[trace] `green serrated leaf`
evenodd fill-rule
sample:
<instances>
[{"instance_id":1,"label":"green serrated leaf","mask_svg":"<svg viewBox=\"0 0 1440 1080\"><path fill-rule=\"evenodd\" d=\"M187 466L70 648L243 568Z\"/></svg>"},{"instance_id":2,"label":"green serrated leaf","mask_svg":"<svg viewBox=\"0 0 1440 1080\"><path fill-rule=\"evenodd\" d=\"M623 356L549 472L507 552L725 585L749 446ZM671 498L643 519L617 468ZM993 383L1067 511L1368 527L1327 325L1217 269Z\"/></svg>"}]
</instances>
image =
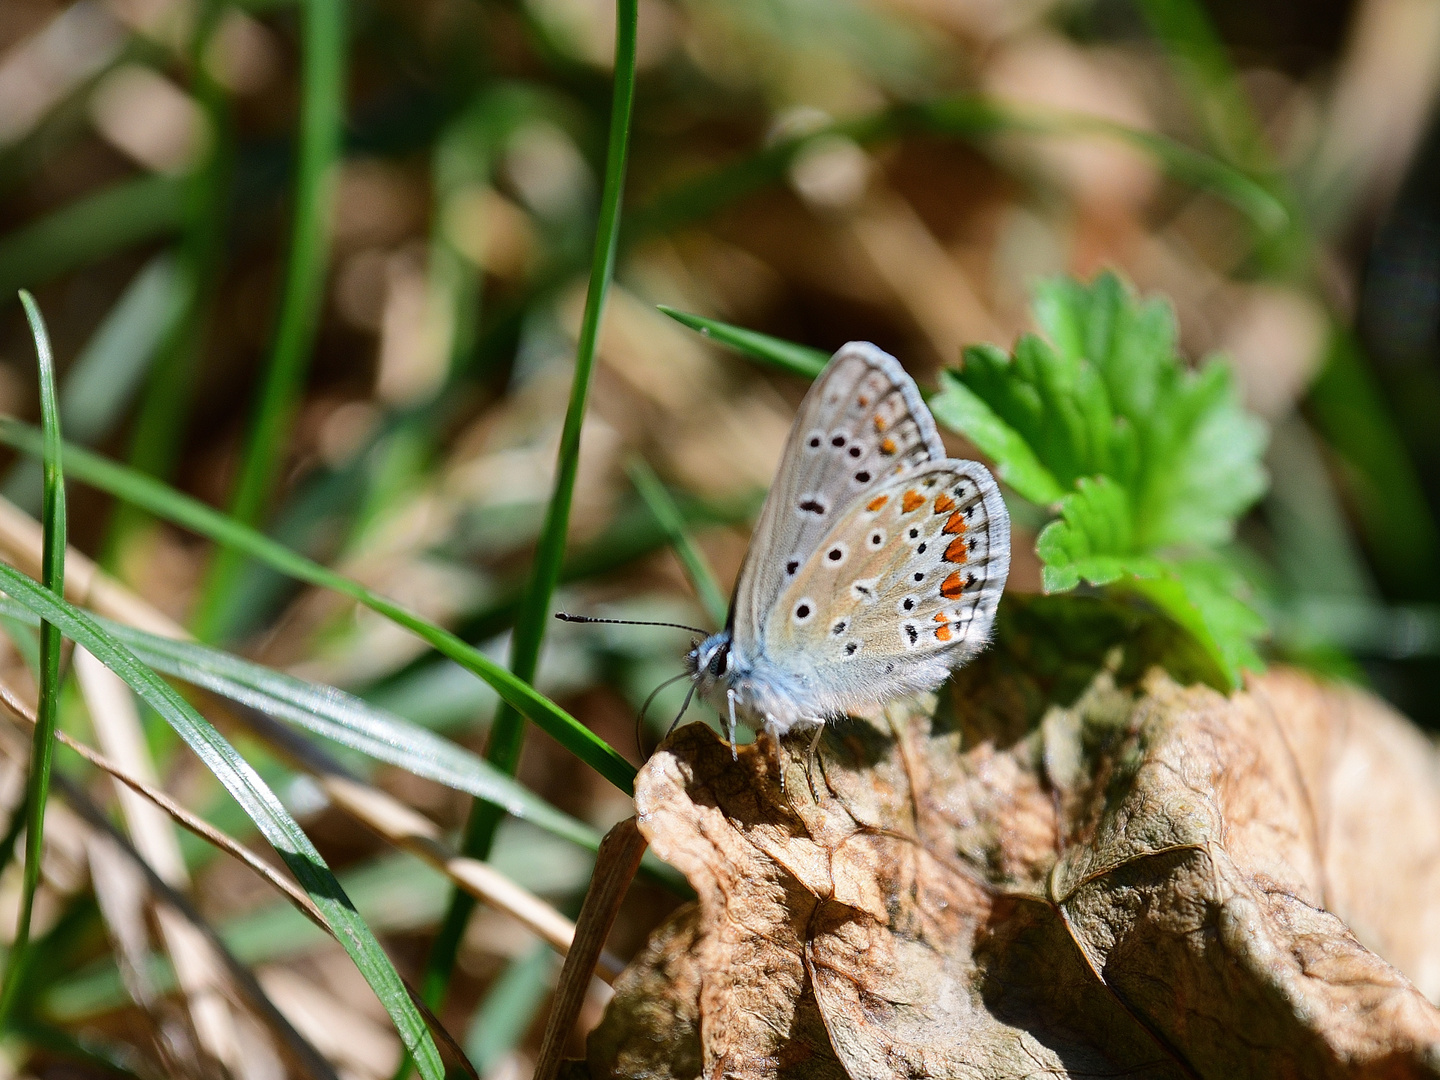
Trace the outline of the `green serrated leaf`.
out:
<instances>
[{"instance_id":1,"label":"green serrated leaf","mask_svg":"<svg viewBox=\"0 0 1440 1080\"><path fill-rule=\"evenodd\" d=\"M1166 301L1136 299L1119 276L1106 272L1087 285L1065 277L1044 282L1035 289L1035 319L1044 337L1027 336L1018 341L1012 358L990 345L968 349L959 379L1027 442L1039 462L1067 489L1085 476L1105 475L1124 487L1129 495L1134 551L1155 552L1171 547L1205 548L1229 540L1237 518L1264 492L1265 478L1260 462L1266 438L1262 424L1242 411L1230 368L1213 358L1193 372L1177 357L1174 315Z\"/></svg>"},{"instance_id":2,"label":"green serrated leaf","mask_svg":"<svg viewBox=\"0 0 1440 1080\"><path fill-rule=\"evenodd\" d=\"M1024 437L998 416L990 406L950 372L941 374L942 391L930 400L929 406L937 422L966 436L995 463L999 476L1022 497L1039 505L1050 505L1063 497L1064 490L1054 476L1039 460Z\"/></svg>"},{"instance_id":3,"label":"green serrated leaf","mask_svg":"<svg viewBox=\"0 0 1440 1080\"><path fill-rule=\"evenodd\" d=\"M1243 584L1235 573L1216 559L1193 559L1168 566L1164 576L1149 580L1136 580L1131 586L1153 602L1193 635L1215 659L1235 690L1242 685L1244 670L1263 671L1265 666L1254 646L1255 641L1268 630L1264 619L1241 599Z\"/></svg>"},{"instance_id":4,"label":"green serrated leaf","mask_svg":"<svg viewBox=\"0 0 1440 1080\"><path fill-rule=\"evenodd\" d=\"M1037 539L1036 549L1042 560L1042 581L1046 593L1063 592L1075 588L1082 580L1097 586L1111 583L1125 576L1153 577L1163 572L1162 564L1156 558L1134 551L1129 500L1124 489L1106 476L1078 480L1078 489L1060 502L1061 518L1048 524Z\"/></svg>"}]
</instances>

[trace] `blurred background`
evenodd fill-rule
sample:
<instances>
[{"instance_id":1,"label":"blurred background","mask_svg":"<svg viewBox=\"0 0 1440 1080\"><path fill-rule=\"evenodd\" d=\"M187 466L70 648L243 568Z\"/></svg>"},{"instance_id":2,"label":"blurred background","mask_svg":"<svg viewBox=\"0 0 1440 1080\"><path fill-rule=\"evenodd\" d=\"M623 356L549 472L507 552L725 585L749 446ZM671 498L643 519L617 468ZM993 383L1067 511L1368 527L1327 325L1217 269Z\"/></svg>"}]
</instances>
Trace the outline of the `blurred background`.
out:
<instances>
[{"instance_id":1,"label":"blurred background","mask_svg":"<svg viewBox=\"0 0 1440 1080\"><path fill-rule=\"evenodd\" d=\"M851 338L876 341L927 385L971 341L1014 342L1036 277L1113 268L1174 303L1186 355L1226 354L1250 407L1269 423L1272 488L1233 548L1274 626L1270 654L1368 684L1424 726L1440 728L1440 123L1440 2L1426 0L640 0L637 92L620 251L588 407L560 608L709 625L631 476L640 460L660 475L728 591L803 385L724 351L657 312L662 303L830 351ZM0 6L0 411L32 422L38 414L34 351L14 290L33 289L54 335L66 437L156 476L419 611L501 658L549 496L574 359L604 164L615 12L604 0L5 0ZM161 610L215 644L351 692L479 749L497 702L487 687L392 625L332 594L303 588L72 483L71 540ZM244 871L189 847L196 903L257 969L274 999L350 1077L389 1077L399 1045L350 963ZM76 924L40 1010L51 1036L2 1045L8 1069L40 1075L159 1069L135 1033L149 1020L122 993L86 891L82 858L71 876L47 870L49 927ZM483 910L470 924L443 1017L486 1077L526 1078L556 960L504 916ZM418 971L446 900L445 879L363 831L302 774L240 738L331 861L407 975ZM688 637L668 629L553 627L536 684L637 762L634 715L649 691L679 670ZM520 779L563 809L602 827L629 813L626 800L541 734L529 732ZM496 865L572 914L590 872L586 855L511 822L500 834ZM215 782L155 729L150 736L167 788L244 835ZM391 768L370 779L449 830L464 820L465 797ZM631 952L677 899L642 882L614 941ZM1043 518L1018 507L1012 590L1039 590L1032 535ZM0 490L23 510L39 512L39 467L7 455ZM646 731L652 743L679 709L683 686L659 697ZM278 1075L276 1059L249 1050L226 1065L236 1075ZM0 933L8 933L17 887L13 864L0 886Z\"/></svg>"}]
</instances>

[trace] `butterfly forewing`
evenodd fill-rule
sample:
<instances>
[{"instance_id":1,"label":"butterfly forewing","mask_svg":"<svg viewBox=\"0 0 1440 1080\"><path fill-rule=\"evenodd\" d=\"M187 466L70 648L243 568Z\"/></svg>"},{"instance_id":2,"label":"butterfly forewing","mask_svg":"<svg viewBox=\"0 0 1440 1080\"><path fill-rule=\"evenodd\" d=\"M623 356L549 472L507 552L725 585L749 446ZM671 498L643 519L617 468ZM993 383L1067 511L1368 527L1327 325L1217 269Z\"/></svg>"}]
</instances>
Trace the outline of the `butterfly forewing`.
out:
<instances>
[{"instance_id":1,"label":"butterfly forewing","mask_svg":"<svg viewBox=\"0 0 1440 1080\"><path fill-rule=\"evenodd\" d=\"M804 657L804 675L834 694L837 711L853 701L881 700L892 694L936 686L950 669L986 644L1009 567L1009 520L1002 498L987 469L975 462L942 459L876 483L848 504L778 597L763 627L767 653L773 657Z\"/></svg>"},{"instance_id":2,"label":"butterfly forewing","mask_svg":"<svg viewBox=\"0 0 1440 1080\"><path fill-rule=\"evenodd\" d=\"M802 402L783 455L781 467L761 513L735 595L731 626L741 650L752 653L759 647L766 618L780 593L794 582L809 558L857 496L892 476L945 457L943 445L915 385L895 359L869 343L851 343L840 349Z\"/></svg>"}]
</instances>

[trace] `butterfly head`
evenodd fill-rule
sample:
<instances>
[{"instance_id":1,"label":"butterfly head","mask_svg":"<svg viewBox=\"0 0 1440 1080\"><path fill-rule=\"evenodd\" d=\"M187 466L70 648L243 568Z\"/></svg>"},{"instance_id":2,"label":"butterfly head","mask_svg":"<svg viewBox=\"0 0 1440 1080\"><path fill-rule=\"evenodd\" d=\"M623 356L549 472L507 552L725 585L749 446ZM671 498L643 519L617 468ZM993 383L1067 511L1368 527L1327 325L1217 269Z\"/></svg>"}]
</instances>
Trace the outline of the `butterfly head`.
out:
<instances>
[{"instance_id":1,"label":"butterfly head","mask_svg":"<svg viewBox=\"0 0 1440 1080\"><path fill-rule=\"evenodd\" d=\"M718 684L729 683L733 665L731 631L727 628L698 643L688 654L686 660L688 672L702 697L708 697L712 689Z\"/></svg>"}]
</instances>

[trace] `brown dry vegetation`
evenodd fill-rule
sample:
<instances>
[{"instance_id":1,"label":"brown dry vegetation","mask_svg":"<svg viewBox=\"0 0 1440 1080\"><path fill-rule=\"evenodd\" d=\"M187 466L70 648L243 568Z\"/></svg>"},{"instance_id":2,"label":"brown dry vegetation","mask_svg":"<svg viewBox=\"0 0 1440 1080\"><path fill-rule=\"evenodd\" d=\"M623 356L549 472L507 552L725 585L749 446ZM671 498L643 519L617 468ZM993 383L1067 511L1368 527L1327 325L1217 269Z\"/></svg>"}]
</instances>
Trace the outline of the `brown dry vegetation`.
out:
<instances>
[{"instance_id":1,"label":"brown dry vegetation","mask_svg":"<svg viewBox=\"0 0 1440 1080\"><path fill-rule=\"evenodd\" d=\"M1431 217L1440 9L1421 0L1209 5L1234 82L1129 7L1106 2L645 0L623 240L586 415L560 608L705 623L688 583L624 470L639 455L672 487L722 587L733 579L802 385L757 369L658 314L658 302L830 350L852 337L879 342L926 384L970 342L1012 343L1035 276L1112 267L1173 300L1188 357L1225 349L1251 408L1271 425L1272 496L1242 525L1240 556L1269 607L1273 655L1371 688L1433 727L1440 596ZM626 897L600 967L619 992L591 982L566 1048L594 1075L948 1074L1423 1075L1435 1069L1437 791L1431 745L1369 692L1280 668L1228 702L1172 667L1016 674L1029 626L948 689L937 714L913 706L837 728L813 765L791 754L783 799L764 753L746 747L737 766L704 728L683 728L645 768L639 796L644 834L696 887L698 907L644 873ZM614 14L606 0L376 2L348 4L346 131L318 283L317 327L257 525L501 657L555 476L604 158ZM296 6L279 0L5 0L0 6L0 293L32 287L54 335L67 433L221 508L231 503L284 289L304 39ZM60 726L118 770L245 843L275 880L199 841L93 764L62 750L33 933L44 950L0 1067L22 1076L390 1077L402 1058L391 1022L345 953L280 894L287 872L202 764L106 673L77 659ZM199 691L192 697L282 796L406 977L418 980L454 883L485 899L462 938L456 976L438 1017L488 1080L529 1077L592 856L523 822L507 821L488 863L456 854L470 799L432 780L311 742ZM351 691L479 752L485 748L496 695L414 637L348 599L250 567L201 621L206 638L269 666ZM214 547L72 483L70 598L118 621L177 636L205 605ZM685 639L667 631L554 627L534 684L637 764L633 715L652 687L678 670ZM862 129L895 105L981 97L1011 109L1056 110L1165 136L1283 192L1296 215L1274 236L1195 173L1086 125ZM518 778L551 804L603 831L637 807L545 734L529 731ZM0 310L0 413L36 416L32 342L17 307ZM100 349L100 331L139 280L152 281L149 346ZM0 728L0 821L18 822L29 728ZM1045 513L1019 508L1007 610L1040 590L1033 540ZM0 516L0 558L38 576L34 521ZM144 184L152 200L45 230L87 197ZM28 709L36 684L7 635L0 676ZM37 517L39 472L16 461L3 494ZM0 940L13 932L21 864L0 874ZM680 707L675 687L653 707L647 749ZM740 161L770 164L719 192L707 181ZM825 128L784 161L764 149Z\"/></svg>"}]
</instances>

